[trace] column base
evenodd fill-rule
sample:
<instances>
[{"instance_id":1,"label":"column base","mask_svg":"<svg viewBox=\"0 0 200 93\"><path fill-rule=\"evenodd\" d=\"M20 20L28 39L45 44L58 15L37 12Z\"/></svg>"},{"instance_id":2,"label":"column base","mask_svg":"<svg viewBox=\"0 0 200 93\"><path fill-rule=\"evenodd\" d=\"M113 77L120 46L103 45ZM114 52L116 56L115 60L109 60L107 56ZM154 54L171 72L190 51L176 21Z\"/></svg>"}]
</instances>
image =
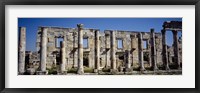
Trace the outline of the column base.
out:
<instances>
[{"instance_id":1,"label":"column base","mask_svg":"<svg viewBox=\"0 0 200 93\"><path fill-rule=\"evenodd\" d=\"M102 70L94 69L94 73L98 74L102 74L103 71Z\"/></svg>"},{"instance_id":2,"label":"column base","mask_svg":"<svg viewBox=\"0 0 200 93\"><path fill-rule=\"evenodd\" d=\"M25 72L18 72L18 75L24 75Z\"/></svg>"},{"instance_id":3,"label":"column base","mask_svg":"<svg viewBox=\"0 0 200 93\"><path fill-rule=\"evenodd\" d=\"M157 66L154 66L153 69L154 71L158 71L159 70Z\"/></svg>"},{"instance_id":4,"label":"column base","mask_svg":"<svg viewBox=\"0 0 200 93\"><path fill-rule=\"evenodd\" d=\"M180 70L183 68L179 67L176 69Z\"/></svg>"},{"instance_id":5,"label":"column base","mask_svg":"<svg viewBox=\"0 0 200 93\"><path fill-rule=\"evenodd\" d=\"M165 70L169 71L170 69L168 65L166 65L165 68Z\"/></svg>"},{"instance_id":6,"label":"column base","mask_svg":"<svg viewBox=\"0 0 200 93\"><path fill-rule=\"evenodd\" d=\"M118 74L118 70L116 69L110 69L111 74Z\"/></svg>"},{"instance_id":7,"label":"column base","mask_svg":"<svg viewBox=\"0 0 200 93\"><path fill-rule=\"evenodd\" d=\"M81 74L80 75L84 74L84 70L82 69L78 69L77 74Z\"/></svg>"},{"instance_id":8,"label":"column base","mask_svg":"<svg viewBox=\"0 0 200 93\"><path fill-rule=\"evenodd\" d=\"M120 66L118 69L118 72L123 72L124 68L123 70L123 67Z\"/></svg>"},{"instance_id":9,"label":"column base","mask_svg":"<svg viewBox=\"0 0 200 93\"><path fill-rule=\"evenodd\" d=\"M56 74L60 75L66 75L67 74L67 70L65 71L61 71Z\"/></svg>"},{"instance_id":10,"label":"column base","mask_svg":"<svg viewBox=\"0 0 200 93\"><path fill-rule=\"evenodd\" d=\"M158 68L154 68L153 71L158 71L159 69Z\"/></svg>"},{"instance_id":11,"label":"column base","mask_svg":"<svg viewBox=\"0 0 200 93\"><path fill-rule=\"evenodd\" d=\"M37 70L36 75L47 75L48 73L47 69L46 71L38 71Z\"/></svg>"},{"instance_id":12,"label":"column base","mask_svg":"<svg viewBox=\"0 0 200 93\"><path fill-rule=\"evenodd\" d=\"M142 68L141 66L140 71L146 71L146 70L143 66Z\"/></svg>"},{"instance_id":13,"label":"column base","mask_svg":"<svg viewBox=\"0 0 200 93\"><path fill-rule=\"evenodd\" d=\"M35 69L33 68L28 68L26 72L28 73L26 74L33 75L35 74Z\"/></svg>"},{"instance_id":14,"label":"column base","mask_svg":"<svg viewBox=\"0 0 200 93\"><path fill-rule=\"evenodd\" d=\"M125 71L126 72L132 72L134 70L130 68L126 68Z\"/></svg>"},{"instance_id":15,"label":"column base","mask_svg":"<svg viewBox=\"0 0 200 93\"><path fill-rule=\"evenodd\" d=\"M98 73L100 71L98 69L94 69L94 73Z\"/></svg>"},{"instance_id":16,"label":"column base","mask_svg":"<svg viewBox=\"0 0 200 93\"><path fill-rule=\"evenodd\" d=\"M112 68L109 66L105 66L105 68Z\"/></svg>"}]
</instances>

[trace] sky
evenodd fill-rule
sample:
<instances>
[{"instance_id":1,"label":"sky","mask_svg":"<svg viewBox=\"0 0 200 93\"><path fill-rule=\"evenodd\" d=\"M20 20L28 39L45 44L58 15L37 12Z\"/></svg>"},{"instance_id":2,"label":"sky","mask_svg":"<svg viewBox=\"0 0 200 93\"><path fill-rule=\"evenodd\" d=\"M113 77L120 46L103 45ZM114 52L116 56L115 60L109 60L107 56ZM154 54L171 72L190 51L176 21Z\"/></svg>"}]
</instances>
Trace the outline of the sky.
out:
<instances>
[{"instance_id":1,"label":"sky","mask_svg":"<svg viewBox=\"0 0 200 93\"><path fill-rule=\"evenodd\" d=\"M80 24L84 24L84 28L91 28L100 29L101 33L102 32L105 30L118 30L137 31L150 32L150 29L153 28L155 29L155 32L161 32L163 22L168 21L182 21L182 18L18 18L18 28L21 27L26 27L26 51L36 51L36 41L37 31L39 26L52 26L70 28L77 28L77 24L82 23ZM173 42L173 36L172 32L168 31L167 31L166 35L167 40L167 44L171 46ZM178 36L181 36L181 33L178 33ZM19 35L19 28L18 30L18 37Z\"/></svg>"}]
</instances>

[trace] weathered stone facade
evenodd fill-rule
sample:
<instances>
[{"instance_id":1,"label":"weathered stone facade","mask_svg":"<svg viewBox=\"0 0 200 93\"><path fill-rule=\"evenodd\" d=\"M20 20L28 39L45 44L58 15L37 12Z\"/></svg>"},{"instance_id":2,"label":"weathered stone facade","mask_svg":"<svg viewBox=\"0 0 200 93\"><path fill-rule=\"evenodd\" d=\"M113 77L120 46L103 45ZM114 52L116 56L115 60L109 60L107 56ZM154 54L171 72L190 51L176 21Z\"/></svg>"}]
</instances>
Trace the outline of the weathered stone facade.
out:
<instances>
[{"instance_id":1,"label":"weathered stone facade","mask_svg":"<svg viewBox=\"0 0 200 93\"><path fill-rule=\"evenodd\" d=\"M178 30L173 29L174 39L173 47L167 46L166 41L166 36L165 34L166 30L163 24L162 32L155 32L154 29L150 29L149 32L132 31L112 30L106 30L103 32L98 29L92 29L84 28L83 24L78 24L76 28L47 27L39 27L37 37L36 45L37 49L37 53L31 54L32 58L30 58L29 62L34 64L33 59L39 63L39 69L37 70L37 74L47 74L47 69L51 69L55 67L60 69L56 69L58 73L63 74L67 74L71 69L76 68L77 74L83 74L88 72L83 72L88 68L92 70L92 73L100 73L107 69L113 74L120 72L131 72L137 69L141 71L150 70L160 70L163 66L166 70L170 70L170 63L177 63L177 68L180 69L182 64L182 41L180 37L178 40L177 33ZM83 39L88 42L83 43ZM146 42L146 47L144 47L144 42ZM85 48L83 44L87 44ZM122 41L122 43L118 42Z\"/></svg>"}]
</instances>

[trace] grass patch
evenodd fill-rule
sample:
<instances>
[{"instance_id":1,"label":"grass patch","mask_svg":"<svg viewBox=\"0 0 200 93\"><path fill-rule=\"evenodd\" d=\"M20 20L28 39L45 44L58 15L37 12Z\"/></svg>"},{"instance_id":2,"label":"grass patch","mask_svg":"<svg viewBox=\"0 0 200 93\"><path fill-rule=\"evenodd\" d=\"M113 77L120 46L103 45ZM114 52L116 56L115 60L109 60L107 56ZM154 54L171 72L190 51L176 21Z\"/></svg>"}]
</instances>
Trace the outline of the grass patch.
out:
<instances>
[{"instance_id":1,"label":"grass patch","mask_svg":"<svg viewBox=\"0 0 200 93\"><path fill-rule=\"evenodd\" d=\"M94 72L92 68L84 67L84 73L93 73ZM78 68L72 68L68 70L67 73L77 73Z\"/></svg>"},{"instance_id":2,"label":"grass patch","mask_svg":"<svg viewBox=\"0 0 200 93\"><path fill-rule=\"evenodd\" d=\"M84 73L93 73L94 72L92 68L84 67Z\"/></svg>"},{"instance_id":3,"label":"grass patch","mask_svg":"<svg viewBox=\"0 0 200 93\"><path fill-rule=\"evenodd\" d=\"M55 67L51 67L53 68L47 68L49 76L51 74L57 74L57 68Z\"/></svg>"},{"instance_id":4,"label":"grass patch","mask_svg":"<svg viewBox=\"0 0 200 93\"><path fill-rule=\"evenodd\" d=\"M68 70L67 73L77 73L77 68L72 68Z\"/></svg>"}]
</instances>

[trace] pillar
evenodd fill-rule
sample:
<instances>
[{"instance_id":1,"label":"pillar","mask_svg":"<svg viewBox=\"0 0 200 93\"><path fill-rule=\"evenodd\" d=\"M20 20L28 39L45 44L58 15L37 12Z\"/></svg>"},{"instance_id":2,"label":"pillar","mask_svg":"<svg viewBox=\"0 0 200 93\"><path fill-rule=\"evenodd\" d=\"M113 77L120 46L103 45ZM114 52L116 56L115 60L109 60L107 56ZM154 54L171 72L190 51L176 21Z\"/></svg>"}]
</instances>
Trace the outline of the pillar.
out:
<instances>
[{"instance_id":1,"label":"pillar","mask_svg":"<svg viewBox=\"0 0 200 93\"><path fill-rule=\"evenodd\" d=\"M144 60L143 51L143 42L142 33L140 33L138 34L139 38L138 37L139 41L138 39L139 45L139 58L140 66L140 70L143 71L145 70L144 65L143 58Z\"/></svg>"},{"instance_id":2,"label":"pillar","mask_svg":"<svg viewBox=\"0 0 200 93\"><path fill-rule=\"evenodd\" d=\"M163 62L165 66L166 71L167 70L170 70L169 66L168 57L167 50L166 37L166 30L162 30L161 33L162 31L162 44L163 48L162 52L163 56Z\"/></svg>"},{"instance_id":3,"label":"pillar","mask_svg":"<svg viewBox=\"0 0 200 93\"><path fill-rule=\"evenodd\" d=\"M78 30L78 69L77 73L79 74L83 74L84 73L83 62L83 24L77 24Z\"/></svg>"},{"instance_id":4,"label":"pillar","mask_svg":"<svg viewBox=\"0 0 200 93\"><path fill-rule=\"evenodd\" d=\"M56 68L57 66L57 62L56 58L55 58L53 63Z\"/></svg>"},{"instance_id":5,"label":"pillar","mask_svg":"<svg viewBox=\"0 0 200 93\"><path fill-rule=\"evenodd\" d=\"M66 72L66 66L65 68L66 64L66 59L65 46L65 41L61 41L60 44L61 48L59 49L61 50L60 53L61 57L60 70L61 74L66 74L67 70Z\"/></svg>"},{"instance_id":6,"label":"pillar","mask_svg":"<svg viewBox=\"0 0 200 93\"><path fill-rule=\"evenodd\" d=\"M151 52L151 48L150 41L148 38L147 43L147 45L146 46L149 54L148 57L148 62L150 67L152 67Z\"/></svg>"},{"instance_id":7,"label":"pillar","mask_svg":"<svg viewBox=\"0 0 200 93\"><path fill-rule=\"evenodd\" d=\"M153 70L158 70L157 64L157 60L155 59L157 59L156 52L155 37L155 34L154 29L151 29L151 55L150 53L153 67Z\"/></svg>"},{"instance_id":8,"label":"pillar","mask_svg":"<svg viewBox=\"0 0 200 93\"><path fill-rule=\"evenodd\" d=\"M78 45L78 42L77 41L78 37L76 36L79 35L75 32L73 32L73 68L78 67L78 57L77 59L78 53L77 54L78 50L77 52Z\"/></svg>"},{"instance_id":9,"label":"pillar","mask_svg":"<svg viewBox=\"0 0 200 93\"><path fill-rule=\"evenodd\" d=\"M116 50L116 46L115 42L116 44L115 31L111 31L111 71L112 73L116 73L117 72L116 63L116 51L115 48Z\"/></svg>"},{"instance_id":10,"label":"pillar","mask_svg":"<svg viewBox=\"0 0 200 93\"><path fill-rule=\"evenodd\" d=\"M106 68L109 68L110 66L110 61L109 63L110 59L109 57L111 56L109 56L110 52L109 53L110 49L110 45L109 42L110 44L108 37L109 39L109 34L105 34L105 38L106 48Z\"/></svg>"},{"instance_id":11,"label":"pillar","mask_svg":"<svg viewBox=\"0 0 200 93\"><path fill-rule=\"evenodd\" d=\"M46 68L46 64L47 50L47 30L49 29L45 28L42 28L41 40L40 44L41 42L40 55L40 69L37 73L37 74L42 75L47 74Z\"/></svg>"},{"instance_id":12,"label":"pillar","mask_svg":"<svg viewBox=\"0 0 200 93\"><path fill-rule=\"evenodd\" d=\"M19 51L18 49L19 53L18 55L19 55L18 63L19 61L18 66L18 74L24 74L25 70L25 57L26 43L26 28L24 27L20 27L19 43Z\"/></svg>"},{"instance_id":13,"label":"pillar","mask_svg":"<svg viewBox=\"0 0 200 93\"><path fill-rule=\"evenodd\" d=\"M178 35L178 31L173 30L172 33L173 31L173 35L174 49L174 53L175 61L177 64L177 68L180 69L181 69L180 65L179 56L179 48Z\"/></svg>"},{"instance_id":14,"label":"pillar","mask_svg":"<svg viewBox=\"0 0 200 93\"><path fill-rule=\"evenodd\" d=\"M95 47L96 45L95 50L96 50L95 53L96 58L95 59L95 68L94 72L97 73L100 69L100 59L99 54L100 52L99 45L100 47L99 42L99 32L97 29L95 32Z\"/></svg>"},{"instance_id":15,"label":"pillar","mask_svg":"<svg viewBox=\"0 0 200 93\"><path fill-rule=\"evenodd\" d=\"M126 70L125 68L126 72L131 72L132 71L131 67L130 56L130 51L128 50L125 51L126 55Z\"/></svg>"},{"instance_id":16,"label":"pillar","mask_svg":"<svg viewBox=\"0 0 200 93\"><path fill-rule=\"evenodd\" d=\"M68 43L69 38L68 40L69 37L68 32L64 31L64 37L63 35L64 41L63 39L64 45L64 50L65 48L64 52L65 50L64 54L65 52L65 57L64 55L65 59L65 68L67 71L68 67L69 52Z\"/></svg>"},{"instance_id":17,"label":"pillar","mask_svg":"<svg viewBox=\"0 0 200 93\"><path fill-rule=\"evenodd\" d=\"M136 35L131 35L131 47L132 59L132 63L130 64L134 65L134 52L136 48L137 43L136 40Z\"/></svg>"}]
</instances>

